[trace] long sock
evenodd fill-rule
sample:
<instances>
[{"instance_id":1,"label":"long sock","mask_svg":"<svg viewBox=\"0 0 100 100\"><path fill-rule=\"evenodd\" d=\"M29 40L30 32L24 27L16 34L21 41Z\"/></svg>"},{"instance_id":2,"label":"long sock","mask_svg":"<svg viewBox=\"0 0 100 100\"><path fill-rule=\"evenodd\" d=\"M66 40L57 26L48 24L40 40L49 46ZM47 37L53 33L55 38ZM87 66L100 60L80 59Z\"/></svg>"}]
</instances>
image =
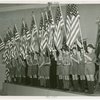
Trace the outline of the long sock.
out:
<instances>
[{"instance_id":1,"label":"long sock","mask_svg":"<svg viewBox=\"0 0 100 100\"><path fill-rule=\"evenodd\" d=\"M62 89L63 89L63 80L61 78L59 81L59 86L60 84L59 88Z\"/></svg>"},{"instance_id":2,"label":"long sock","mask_svg":"<svg viewBox=\"0 0 100 100\"><path fill-rule=\"evenodd\" d=\"M69 80L69 89L72 91L74 89L73 80Z\"/></svg>"},{"instance_id":3,"label":"long sock","mask_svg":"<svg viewBox=\"0 0 100 100\"><path fill-rule=\"evenodd\" d=\"M38 86L40 86L40 79L38 79Z\"/></svg>"},{"instance_id":4,"label":"long sock","mask_svg":"<svg viewBox=\"0 0 100 100\"><path fill-rule=\"evenodd\" d=\"M48 79L46 79L46 88L50 87L48 86L49 84L48 83Z\"/></svg>"},{"instance_id":5,"label":"long sock","mask_svg":"<svg viewBox=\"0 0 100 100\"><path fill-rule=\"evenodd\" d=\"M46 79L44 77L44 87L46 87Z\"/></svg>"},{"instance_id":6,"label":"long sock","mask_svg":"<svg viewBox=\"0 0 100 100\"><path fill-rule=\"evenodd\" d=\"M36 86L36 78L34 78L34 86Z\"/></svg>"},{"instance_id":7,"label":"long sock","mask_svg":"<svg viewBox=\"0 0 100 100\"><path fill-rule=\"evenodd\" d=\"M68 91L69 89L69 80L65 80L65 86Z\"/></svg>"},{"instance_id":8,"label":"long sock","mask_svg":"<svg viewBox=\"0 0 100 100\"><path fill-rule=\"evenodd\" d=\"M19 77L19 82L17 83L21 84L21 77Z\"/></svg>"},{"instance_id":9,"label":"long sock","mask_svg":"<svg viewBox=\"0 0 100 100\"><path fill-rule=\"evenodd\" d=\"M33 86L32 85L32 80L33 82L32 78L29 77L28 81L29 79L29 85Z\"/></svg>"},{"instance_id":10,"label":"long sock","mask_svg":"<svg viewBox=\"0 0 100 100\"><path fill-rule=\"evenodd\" d=\"M69 89L69 80L63 80L63 83L64 89Z\"/></svg>"},{"instance_id":11,"label":"long sock","mask_svg":"<svg viewBox=\"0 0 100 100\"><path fill-rule=\"evenodd\" d=\"M86 86L85 80L81 80L80 82L81 84L81 88L84 93L85 90L85 84Z\"/></svg>"},{"instance_id":12,"label":"long sock","mask_svg":"<svg viewBox=\"0 0 100 100\"><path fill-rule=\"evenodd\" d=\"M88 93L93 94L94 92L94 81L88 81Z\"/></svg>"},{"instance_id":13,"label":"long sock","mask_svg":"<svg viewBox=\"0 0 100 100\"><path fill-rule=\"evenodd\" d=\"M40 81L42 88L43 86L43 79L41 77Z\"/></svg>"},{"instance_id":14,"label":"long sock","mask_svg":"<svg viewBox=\"0 0 100 100\"><path fill-rule=\"evenodd\" d=\"M63 82L63 88L66 89L65 84L66 84L64 79Z\"/></svg>"},{"instance_id":15,"label":"long sock","mask_svg":"<svg viewBox=\"0 0 100 100\"><path fill-rule=\"evenodd\" d=\"M59 88L59 76L57 74L57 88Z\"/></svg>"},{"instance_id":16,"label":"long sock","mask_svg":"<svg viewBox=\"0 0 100 100\"><path fill-rule=\"evenodd\" d=\"M79 87L79 85L78 80L73 80L74 88L75 91L78 91Z\"/></svg>"}]
</instances>

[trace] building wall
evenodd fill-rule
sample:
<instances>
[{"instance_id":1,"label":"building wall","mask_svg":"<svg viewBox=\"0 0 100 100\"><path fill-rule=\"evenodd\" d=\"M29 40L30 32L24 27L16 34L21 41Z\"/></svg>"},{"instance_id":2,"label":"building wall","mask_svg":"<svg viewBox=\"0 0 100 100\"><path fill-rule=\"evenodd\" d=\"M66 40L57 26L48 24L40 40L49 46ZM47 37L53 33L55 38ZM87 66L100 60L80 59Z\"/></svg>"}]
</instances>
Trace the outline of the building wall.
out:
<instances>
[{"instance_id":1,"label":"building wall","mask_svg":"<svg viewBox=\"0 0 100 100\"><path fill-rule=\"evenodd\" d=\"M9 27L13 28L14 24L17 24L17 26L20 33L21 28L22 18L24 18L28 25L30 27L32 11L34 11L34 13L36 17L37 26L38 24L39 26L40 16L40 12L44 10L44 7L48 6L46 5L33 5L33 9L31 4L31 7L26 9L25 7L21 7L20 5L20 9L22 10L17 10L17 7L12 7L16 10L10 9L9 12L7 8L5 11L1 11L0 13L0 35L4 38L5 35L7 31L8 26ZM86 5L87 4L83 5L81 5L83 4L79 5L80 18L81 28L83 36L83 38L87 38L87 39L89 43L93 43L95 44L97 33L97 26L96 21L100 14L100 5L95 4L97 5L90 4ZM4 79L4 71L5 69L3 64L2 66L1 54L0 57L0 83L1 84ZM65 5L62 5L62 10L63 16L65 19ZM53 18L55 15L55 8L54 6L52 10L53 12ZM0 87L1 88L2 86L0 84ZM28 6L30 6L29 4ZM1 7L0 9L1 10ZM13 11L10 11L11 10Z\"/></svg>"}]
</instances>

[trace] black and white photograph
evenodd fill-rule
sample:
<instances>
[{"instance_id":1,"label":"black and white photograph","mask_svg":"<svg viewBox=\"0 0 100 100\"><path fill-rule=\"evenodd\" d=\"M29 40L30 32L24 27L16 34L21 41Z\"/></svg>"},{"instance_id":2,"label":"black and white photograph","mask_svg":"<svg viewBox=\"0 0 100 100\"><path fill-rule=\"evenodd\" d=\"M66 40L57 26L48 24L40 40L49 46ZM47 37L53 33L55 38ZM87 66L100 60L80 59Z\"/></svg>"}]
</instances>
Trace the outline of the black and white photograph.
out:
<instances>
[{"instance_id":1,"label":"black and white photograph","mask_svg":"<svg viewBox=\"0 0 100 100\"><path fill-rule=\"evenodd\" d=\"M73 3L67 2L63 3L59 2L25 3L0 3L0 96L100 96L100 3L78 3Z\"/></svg>"}]
</instances>

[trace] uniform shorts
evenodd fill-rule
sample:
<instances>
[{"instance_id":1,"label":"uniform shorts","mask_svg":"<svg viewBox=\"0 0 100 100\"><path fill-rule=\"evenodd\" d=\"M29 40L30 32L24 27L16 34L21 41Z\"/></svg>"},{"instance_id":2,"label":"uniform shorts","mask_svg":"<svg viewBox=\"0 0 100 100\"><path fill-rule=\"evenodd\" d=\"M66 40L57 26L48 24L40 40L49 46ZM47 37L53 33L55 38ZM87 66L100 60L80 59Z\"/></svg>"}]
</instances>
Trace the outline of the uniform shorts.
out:
<instances>
[{"instance_id":1,"label":"uniform shorts","mask_svg":"<svg viewBox=\"0 0 100 100\"><path fill-rule=\"evenodd\" d=\"M85 75L94 75L95 73L95 64L91 62L92 63L89 63L85 64Z\"/></svg>"},{"instance_id":2,"label":"uniform shorts","mask_svg":"<svg viewBox=\"0 0 100 100\"><path fill-rule=\"evenodd\" d=\"M63 65L57 65L57 73L58 77L60 74L62 77L63 73Z\"/></svg>"},{"instance_id":3,"label":"uniform shorts","mask_svg":"<svg viewBox=\"0 0 100 100\"><path fill-rule=\"evenodd\" d=\"M79 65L76 63L74 63L74 64L70 66L69 71L70 69L70 74L73 75L78 74L78 69Z\"/></svg>"},{"instance_id":4,"label":"uniform shorts","mask_svg":"<svg viewBox=\"0 0 100 100\"><path fill-rule=\"evenodd\" d=\"M85 64L84 63L80 63L78 67L78 75L85 75Z\"/></svg>"},{"instance_id":5,"label":"uniform shorts","mask_svg":"<svg viewBox=\"0 0 100 100\"><path fill-rule=\"evenodd\" d=\"M64 65L63 68L63 73L62 71L63 76L68 76L70 74L69 70L70 66L68 65Z\"/></svg>"}]
</instances>

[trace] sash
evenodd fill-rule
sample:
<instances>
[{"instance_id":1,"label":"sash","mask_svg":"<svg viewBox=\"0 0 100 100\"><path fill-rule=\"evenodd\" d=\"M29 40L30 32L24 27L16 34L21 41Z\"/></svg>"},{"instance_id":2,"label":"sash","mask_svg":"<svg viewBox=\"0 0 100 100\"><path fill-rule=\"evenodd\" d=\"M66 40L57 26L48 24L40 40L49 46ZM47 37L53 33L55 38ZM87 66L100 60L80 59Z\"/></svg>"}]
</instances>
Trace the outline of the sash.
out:
<instances>
[{"instance_id":1,"label":"sash","mask_svg":"<svg viewBox=\"0 0 100 100\"><path fill-rule=\"evenodd\" d=\"M79 61L73 57L71 55L71 59L78 63L79 63Z\"/></svg>"},{"instance_id":2,"label":"sash","mask_svg":"<svg viewBox=\"0 0 100 100\"><path fill-rule=\"evenodd\" d=\"M92 61L92 58L85 54L83 55L90 61Z\"/></svg>"}]
</instances>

